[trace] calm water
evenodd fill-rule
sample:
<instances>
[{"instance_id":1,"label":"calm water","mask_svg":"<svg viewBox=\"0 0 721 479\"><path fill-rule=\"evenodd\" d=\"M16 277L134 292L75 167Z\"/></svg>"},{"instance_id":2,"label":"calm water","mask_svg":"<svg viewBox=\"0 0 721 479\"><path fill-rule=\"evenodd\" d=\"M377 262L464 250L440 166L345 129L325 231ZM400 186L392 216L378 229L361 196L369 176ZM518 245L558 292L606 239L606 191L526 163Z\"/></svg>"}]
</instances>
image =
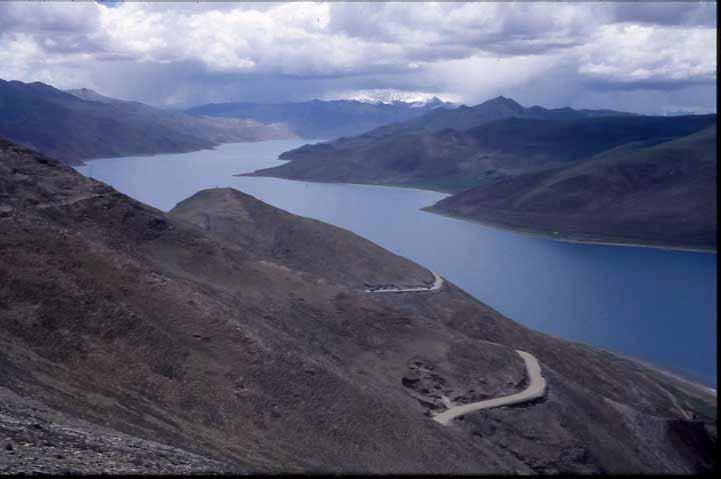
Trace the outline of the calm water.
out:
<instances>
[{"instance_id":1,"label":"calm water","mask_svg":"<svg viewBox=\"0 0 721 479\"><path fill-rule=\"evenodd\" d=\"M439 193L406 189L357 185L295 182L268 178L237 178L233 174L281 164L276 155L308 141L281 140L256 143L225 144L217 149L190 153L95 160L77 170L110 184L130 196L166 211L201 188L232 186L282 209L342 226L443 275L485 303L522 324L547 333L628 354L716 386L716 255L625 247L569 244L534 238L419 211L445 196Z\"/></svg>"}]
</instances>

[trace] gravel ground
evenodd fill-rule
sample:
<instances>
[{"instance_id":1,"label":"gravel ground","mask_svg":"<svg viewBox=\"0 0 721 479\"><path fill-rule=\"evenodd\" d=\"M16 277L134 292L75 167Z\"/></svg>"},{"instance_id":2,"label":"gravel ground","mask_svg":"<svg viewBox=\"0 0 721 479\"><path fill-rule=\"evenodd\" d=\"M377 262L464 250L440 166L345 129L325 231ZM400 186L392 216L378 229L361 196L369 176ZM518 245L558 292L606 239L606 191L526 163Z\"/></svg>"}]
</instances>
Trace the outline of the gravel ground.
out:
<instances>
[{"instance_id":1,"label":"gravel ground","mask_svg":"<svg viewBox=\"0 0 721 479\"><path fill-rule=\"evenodd\" d=\"M203 474L229 472L240 472L237 468L189 452L152 441L148 441L99 427L81 420L68 418L59 413L0 387L0 474L38 473L51 474L128 474L132 473L153 474Z\"/></svg>"}]
</instances>

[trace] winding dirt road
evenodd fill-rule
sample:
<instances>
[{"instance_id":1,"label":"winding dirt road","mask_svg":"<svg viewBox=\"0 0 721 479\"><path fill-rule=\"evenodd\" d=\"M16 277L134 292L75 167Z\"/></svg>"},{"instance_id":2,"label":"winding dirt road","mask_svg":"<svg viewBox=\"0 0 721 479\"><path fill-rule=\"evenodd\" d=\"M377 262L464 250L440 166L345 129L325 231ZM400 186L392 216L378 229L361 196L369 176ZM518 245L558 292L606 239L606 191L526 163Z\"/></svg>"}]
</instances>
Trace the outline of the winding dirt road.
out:
<instances>
[{"instance_id":1,"label":"winding dirt road","mask_svg":"<svg viewBox=\"0 0 721 479\"><path fill-rule=\"evenodd\" d=\"M546 391L546 382L542 375L540 366L537 359L529 353L519 350L515 350L525 362L529 383L528 387L524 391L507 396L451 407L445 411L434 415L433 419L440 424L447 425L455 418L475 411L521 403L531 401L543 397ZM434 278L434 284L430 287L376 289L378 290L366 289L366 293L375 293L426 292L440 289L444 282L443 278L433 272Z\"/></svg>"},{"instance_id":2,"label":"winding dirt road","mask_svg":"<svg viewBox=\"0 0 721 479\"><path fill-rule=\"evenodd\" d=\"M366 289L366 293L391 293L414 292L425 292L429 291L438 290L442 287L444 282L443 278L436 273L431 271L434 277L434 282L432 286L428 287L401 288L397 288L377 289L376 290L370 289Z\"/></svg>"},{"instance_id":3,"label":"winding dirt road","mask_svg":"<svg viewBox=\"0 0 721 479\"><path fill-rule=\"evenodd\" d=\"M533 400L544 396L546 389L546 382L542 375L540 366L536 358L532 355L524 351L516 350L517 353L524 359L529 379L529 385L524 391L511 395L453 407L443 412L433 416L433 420L447 426L454 418L473 412L485 409L516 404Z\"/></svg>"}]
</instances>

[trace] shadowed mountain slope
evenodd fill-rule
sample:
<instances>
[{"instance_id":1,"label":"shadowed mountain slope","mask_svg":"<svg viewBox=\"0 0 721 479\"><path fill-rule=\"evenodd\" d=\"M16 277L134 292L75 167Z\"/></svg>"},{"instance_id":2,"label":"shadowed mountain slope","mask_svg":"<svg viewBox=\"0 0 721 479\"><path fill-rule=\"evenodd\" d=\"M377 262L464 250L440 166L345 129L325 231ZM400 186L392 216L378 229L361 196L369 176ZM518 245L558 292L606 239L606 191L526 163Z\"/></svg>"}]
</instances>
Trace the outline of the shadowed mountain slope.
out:
<instances>
[{"instance_id":1,"label":"shadowed mountain slope","mask_svg":"<svg viewBox=\"0 0 721 479\"><path fill-rule=\"evenodd\" d=\"M174 472L179 461L190 471L259 472L521 472L701 472L714 468L715 398L703 388L673 378L628 359L530 331L486 307L447 281L441 291L414 294L368 295L339 273L343 267L371 268L390 259L389 273L416 276L422 269L351 234L327 228L327 238L358 254L360 263L345 264L347 255L325 268L295 266L296 257L280 255L270 245L299 245L286 237L286 232L323 229L317 221L309 226L250 197L225 190L198 193L169 215L136 201L53 160L11 143L0 143L0 428L10 433L11 448L1 451L0 470L7 472L49 471L102 472L111 466L94 457L78 464L90 446L118 458L116 472ZM446 427L426 416L431 411L523 390L526 368L514 349L523 349L539 359L549 394L537 403L470 414ZM65 452L48 463L49 443L60 430ZM33 421L42 427L16 433L18 425ZM23 443L38 453L34 458L16 451Z\"/></svg>"},{"instance_id":2,"label":"shadowed mountain slope","mask_svg":"<svg viewBox=\"0 0 721 479\"><path fill-rule=\"evenodd\" d=\"M625 242L708 249L716 249L717 175L716 124L697 133L653 146L644 146L634 143L598 155L587 161L565 167L507 178L445 198L428 210L510 227L554 234L565 238Z\"/></svg>"},{"instance_id":3,"label":"shadowed mountain slope","mask_svg":"<svg viewBox=\"0 0 721 479\"><path fill-rule=\"evenodd\" d=\"M308 145L283 153L279 158L290 161L281 166L260 170L249 175L320 181L336 181L410 186L454 192L460 191L506 176L532 172L570 162L584 160L604 151L632 142L638 145L651 145L696 132L714 123L716 115L675 117L619 116L583 116L573 119L541 119L510 116L515 110L504 102L501 109L492 109L494 119L506 115L503 119L489 120L466 131L452 129L454 124L439 131L413 127L398 129L394 125L356 137L339 139L333 142ZM531 111L513 102L522 113ZM452 116L453 110L434 116ZM414 121L428 120L432 113ZM474 107L479 108L496 100Z\"/></svg>"},{"instance_id":4,"label":"shadowed mountain slope","mask_svg":"<svg viewBox=\"0 0 721 479\"><path fill-rule=\"evenodd\" d=\"M0 80L0 134L4 137L62 160L78 164L82 160L92 158L192 151L210 148L222 142L237 141L254 141L292 136L283 125L261 125L255 122L230 119L200 118L150 107L141 103L109 99L87 89L68 93L42 83L27 83Z\"/></svg>"},{"instance_id":5,"label":"shadowed mountain slope","mask_svg":"<svg viewBox=\"0 0 721 479\"><path fill-rule=\"evenodd\" d=\"M130 103L128 101L113 98L102 95L91 89L83 88L79 89L75 89L65 90L65 92L70 94L76 97L86 101L93 101L103 103Z\"/></svg>"}]
</instances>

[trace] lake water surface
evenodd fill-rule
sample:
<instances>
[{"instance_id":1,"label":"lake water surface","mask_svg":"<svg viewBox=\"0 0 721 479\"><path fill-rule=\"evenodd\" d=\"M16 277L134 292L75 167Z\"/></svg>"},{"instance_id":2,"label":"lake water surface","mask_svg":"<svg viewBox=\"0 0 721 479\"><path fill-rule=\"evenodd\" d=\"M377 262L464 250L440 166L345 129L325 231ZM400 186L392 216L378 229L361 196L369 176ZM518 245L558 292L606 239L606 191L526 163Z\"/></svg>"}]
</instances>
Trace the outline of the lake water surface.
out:
<instances>
[{"instance_id":1,"label":"lake water surface","mask_svg":"<svg viewBox=\"0 0 721 479\"><path fill-rule=\"evenodd\" d=\"M536 238L418 211L446 196L440 193L408 189L358 185L296 182L269 178L235 177L231 175L281 164L276 156L309 140L279 140L262 142L225 144L214 150L177 154L95 160L77 170L107 183L126 194L165 211L202 188L231 186L290 212L341 226L434 270L485 303L518 322L542 332L595 345L642 359L716 387L716 255L690 252L674 252L642 248L572 244Z\"/></svg>"}]
</instances>

